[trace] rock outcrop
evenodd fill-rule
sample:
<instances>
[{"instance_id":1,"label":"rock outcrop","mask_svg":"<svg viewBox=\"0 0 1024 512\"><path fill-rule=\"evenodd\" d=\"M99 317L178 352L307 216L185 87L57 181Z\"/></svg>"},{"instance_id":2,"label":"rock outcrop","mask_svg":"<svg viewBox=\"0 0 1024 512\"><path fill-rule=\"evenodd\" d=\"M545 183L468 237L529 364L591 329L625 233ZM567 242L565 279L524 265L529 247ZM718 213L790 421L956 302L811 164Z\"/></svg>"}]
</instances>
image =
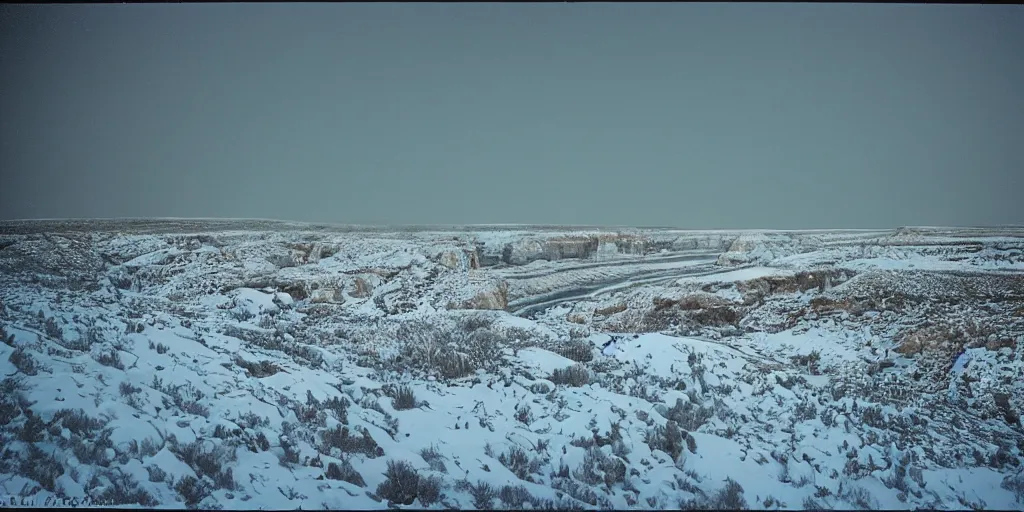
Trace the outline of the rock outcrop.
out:
<instances>
[{"instance_id":1,"label":"rock outcrop","mask_svg":"<svg viewBox=\"0 0 1024 512\"><path fill-rule=\"evenodd\" d=\"M734 266L748 264L763 264L768 263L775 259L820 249L823 245L819 238L812 236L794 236L787 234L779 234L756 233L740 235L732 242L727 251L720 255L717 264L724 266Z\"/></svg>"},{"instance_id":2,"label":"rock outcrop","mask_svg":"<svg viewBox=\"0 0 1024 512\"><path fill-rule=\"evenodd\" d=\"M744 302L750 304L762 301L765 297L776 294L804 292L815 289L820 292L824 292L839 284L846 282L855 275L854 271L832 268L822 268L812 270L768 276L737 282L735 286L737 291L744 295Z\"/></svg>"},{"instance_id":3,"label":"rock outcrop","mask_svg":"<svg viewBox=\"0 0 1024 512\"><path fill-rule=\"evenodd\" d=\"M429 257L438 264L448 269L456 271L466 271L480 268L480 263L479 256L476 250L468 250L457 247L443 247L445 248L435 249Z\"/></svg>"},{"instance_id":4,"label":"rock outcrop","mask_svg":"<svg viewBox=\"0 0 1024 512\"><path fill-rule=\"evenodd\" d=\"M532 237L519 240L508 244L503 251L502 262L513 265L524 265L539 260L555 261L566 259L590 259L598 257L610 257L621 254L641 255L647 252L649 240L642 236L626 234L609 233L605 234L570 236L563 236L548 238Z\"/></svg>"},{"instance_id":5,"label":"rock outcrop","mask_svg":"<svg viewBox=\"0 0 1024 512\"><path fill-rule=\"evenodd\" d=\"M372 294L374 289L374 285L378 283L380 279L374 275L359 275L354 277L348 287L348 295L354 298L363 299L370 297Z\"/></svg>"},{"instance_id":6,"label":"rock outcrop","mask_svg":"<svg viewBox=\"0 0 1024 512\"><path fill-rule=\"evenodd\" d=\"M476 292L472 297L461 302L449 304L448 309L465 309L488 310L505 310L508 306L508 285L506 281L499 279L494 279L487 282L475 285Z\"/></svg>"},{"instance_id":7,"label":"rock outcrop","mask_svg":"<svg viewBox=\"0 0 1024 512\"><path fill-rule=\"evenodd\" d=\"M313 290L308 297L311 303L344 304L345 300L341 289L336 287L326 287Z\"/></svg>"}]
</instances>

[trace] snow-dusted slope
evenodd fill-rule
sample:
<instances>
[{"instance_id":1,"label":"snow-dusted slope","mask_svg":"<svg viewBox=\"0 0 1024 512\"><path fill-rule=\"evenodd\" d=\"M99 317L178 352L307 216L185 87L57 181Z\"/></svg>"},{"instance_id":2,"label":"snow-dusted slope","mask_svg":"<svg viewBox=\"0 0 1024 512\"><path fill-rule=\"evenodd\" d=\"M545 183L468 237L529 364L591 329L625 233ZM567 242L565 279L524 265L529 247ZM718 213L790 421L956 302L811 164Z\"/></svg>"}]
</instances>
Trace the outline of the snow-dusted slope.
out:
<instances>
[{"instance_id":1,"label":"snow-dusted slope","mask_svg":"<svg viewBox=\"0 0 1024 512\"><path fill-rule=\"evenodd\" d=\"M73 500L95 504L245 508L716 508L795 509L1024 508L1024 436L1019 415L1024 405L1024 231L907 229L890 232L709 232L536 228L527 227L394 230L245 221L18 222L0 225L0 372L0 492L39 506Z\"/></svg>"}]
</instances>

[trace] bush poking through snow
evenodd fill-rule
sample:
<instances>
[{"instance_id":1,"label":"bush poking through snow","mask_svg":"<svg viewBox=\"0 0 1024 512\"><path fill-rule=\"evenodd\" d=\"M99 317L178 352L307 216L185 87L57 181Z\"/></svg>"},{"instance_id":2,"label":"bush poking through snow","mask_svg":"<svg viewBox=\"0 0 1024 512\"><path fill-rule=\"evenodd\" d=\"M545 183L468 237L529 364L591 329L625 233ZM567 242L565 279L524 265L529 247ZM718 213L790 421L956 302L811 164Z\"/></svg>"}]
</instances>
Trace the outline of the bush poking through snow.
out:
<instances>
[{"instance_id":1,"label":"bush poking through snow","mask_svg":"<svg viewBox=\"0 0 1024 512\"><path fill-rule=\"evenodd\" d=\"M0 341L7 345L11 347L15 347L14 334L8 334L4 328L0 325ZM0 307L0 317L2 314L5 310Z\"/></svg>"},{"instance_id":2,"label":"bush poking through snow","mask_svg":"<svg viewBox=\"0 0 1024 512\"><path fill-rule=\"evenodd\" d=\"M403 385L401 386L395 391L395 395L392 402L392 405L395 410L409 410L417 407L417 404L414 392L411 387Z\"/></svg>"},{"instance_id":3,"label":"bush poking through snow","mask_svg":"<svg viewBox=\"0 0 1024 512\"><path fill-rule=\"evenodd\" d=\"M581 340L574 340L554 347L553 351L561 356L579 363L586 363L593 360L593 346L588 342Z\"/></svg>"},{"instance_id":4,"label":"bush poking through snow","mask_svg":"<svg viewBox=\"0 0 1024 512\"><path fill-rule=\"evenodd\" d=\"M350 403L346 397L332 397L322 403L323 408L333 413L336 420L343 424L348 424L347 410L350 405Z\"/></svg>"},{"instance_id":5,"label":"bush poking through snow","mask_svg":"<svg viewBox=\"0 0 1024 512\"><path fill-rule=\"evenodd\" d=\"M591 377L589 370L583 364L576 364L564 369L556 369L548 379L556 385L566 385L572 387L581 387L589 384Z\"/></svg>"},{"instance_id":6,"label":"bush poking through snow","mask_svg":"<svg viewBox=\"0 0 1024 512\"><path fill-rule=\"evenodd\" d=\"M529 404L523 404L521 405L517 405L515 416L516 420L524 425L528 426L532 424L535 420L534 416L530 407Z\"/></svg>"},{"instance_id":7,"label":"bush poking through snow","mask_svg":"<svg viewBox=\"0 0 1024 512\"><path fill-rule=\"evenodd\" d=\"M12 402L8 397L2 397L0 400L0 427L5 427L20 415L20 408L17 404Z\"/></svg>"},{"instance_id":8,"label":"bush poking through snow","mask_svg":"<svg viewBox=\"0 0 1024 512\"><path fill-rule=\"evenodd\" d=\"M124 370L125 367L120 357L120 355L116 350L110 349L112 350L102 352L94 358L99 364L109 367L115 368L119 370Z\"/></svg>"},{"instance_id":9,"label":"bush poking through snow","mask_svg":"<svg viewBox=\"0 0 1024 512\"><path fill-rule=\"evenodd\" d=\"M499 462L513 473L521 480L532 482L533 480L530 475L539 473L541 465L541 461L536 458L531 459L523 449L518 446L511 446L507 452L500 454L498 458Z\"/></svg>"},{"instance_id":10,"label":"bush poking through snow","mask_svg":"<svg viewBox=\"0 0 1024 512\"><path fill-rule=\"evenodd\" d=\"M73 436L69 442L73 453L81 465L94 465L106 467L111 463L108 450L114 448L114 444L110 437L114 430L109 428L105 428L90 439L77 436Z\"/></svg>"},{"instance_id":11,"label":"bush poking through snow","mask_svg":"<svg viewBox=\"0 0 1024 512\"><path fill-rule=\"evenodd\" d=\"M1020 471L1015 474L1006 476L1002 481L1000 485L1004 489L1014 493L1016 500L1020 503L1024 504L1024 471Z\"/></svg>"},{"instance_id":12,"label":"bush poking through snow","mask_svg":"<svg viewBox=\"0 0 1024 512\"><path fill-rule=\"evenodd\" d=\"M44 323L44 333L50 338L60 343L60 342L64 341L64 333L62 327L57 322L55 317L47 317Z\"/></svg>"},{"instance_id":13,"label":"bush poking through snow","mask_svg":"<svg viewBox=\"0 0 1024 512\"><path fill-rule=\"evenodd\" d=\"M435 475L428 475L430 476L420 477L417 487L417 498L422 506L429 506L440 501L443 497L441 491L443 482L441 478Z\"/></svg>"},{"instance_id":14,"label":"bush poking through snow","mask_svg":"<svg viewBox=\"0 0 1024 512\"><path fill-rule=\"evenodd\" d=\"M27 417L18 434L19 440L28 443L36 443L41 441L45 438L46 430L46 426L42 419L37 415L33 414L31 410L25 410L24 412Z\"/></svg>"},{"instance_id":15,"label":"bush poking through snow","mask_svg":"<svg viewBox=\"0 0 1024 512\"><path fill-rule=\"evenodd\" d=\"M96 501L108 505L141 505L144 507L153 507L159 504L154 497L145 490L140 488L139 484L131 474L125 473L121 473L117 475L110 475L111 484L97 497Z\"/></svg>"},{"instance_id":16,"label":"bush poking through snow","mask_svg":"<svg viewBox=\"0 0 1024 512\"><path fill-rule=\"evenodd\" d=\"M270 419L264 416L262 417L250 411L249 412L241 414L233 422L243 428L253 430L264 427L268 427L270 424Z\"/></svg>"},{"instance_id":17,"label":"bush poking through snow","mask_svg":"<svg viewBox=\"0 0 1024 512\"><path fill-rule=\"evenodd\" d=\"M418 486L420 478L416 471L408 462L402 461L388 460L385 474L386 480L377 487L376 494L382 498L387 500L393 504L410 505L414 502L417 496Z\"/></svg>"},{"instance_id":18,"label":"bush poking through snow","mask_svg":"<svg viewBox=\"0 0 1024 512\"><path fill-rule=\"evenodd\" d=\"M255 378L263 378L272 376L281 371L280 367L268 360L264 360L259 362L250 362L245 360L240 357L235 357L235 364L247 371L250 377Z\"/></svg>"},{"instance_id":19,"label":"bush poking through snow","mask_svg":"<svg viewBox=\"0 0 1024 512\"><path fill-rule=\"evenodd\" d=\"M803 501L803 509L809 511L824 511L828 509L822 505L812 497L808 496Z\"/></svg>"},{"instance_id":20,"label":"bush poking through snow","mask_svg":"<svg viewBox=\"0 0 1024 512\"><path fill-rule=\"evenodd\" d=\"M170 445L170 450L183 462L194 470L199 478L208 477L216 484L215 489L235 490L236 486L231 468L224 465L234 461L234 454L232 449L223 445L214 445L211 450L206 448L214 442L201 439L184 445Z\"/></svg>"},{"instance_id":21,"label":"bush poking through snow","mask_svg":"<svg viewBox=\"0 0 1024 512\"><path fill-rule=\"evenodd\" d=\"M587 452L583 461L573 474L577 480L592 485L605 484L609 489L615 484L624 482L627 470L625 463L620 458L608 456L598 447L590 447Z\"/></svg>"},{"instance_id":22,"label":"bush poking through snow","mask_svg":"<svg viewBox=\"0 0 1024 512\"><path fill-rule=\"evenodd\" d=\"M522 509L525 503L532 503L535 499L526 488L521 485L511 486L513 485L505 485L498 491L498 497L507 509Z\"/></svg>"},{"instance_id":23,"label":"bush poking through snow","mask_svg":"<svg viewBox=\"0 0 1024 512\"><path fill-rule=\"evenodd\" d=\"M849 481L844 481L841 485L837 497L850 503L863 510L872 510L878 508L877 503L869 492L865 488L854 485L849 485Z\"/></svg>"},{"instance_id":24,"label":"bush poking through snow","mask_svg":"<svg viewBox=\"0 0 1024 512\"><path fill-rule=\"evenodd\" d=\"M395 334L395 338L402 341L401 356L393 362L431 374L437 374L446 379L454 379L469 376L479 368L495 373L503 362L502 351L506 348L520 348L529 344L535 334L521 329L507 328L498 331L482 327L469 330L444 323L417 321L408 321L399 325Z\"/></svg>"},{"instance_id":25,"label":"bush poking through snow","mask_svg":"<svg viewBox=\"0 0 1024 512\"><path fill-rule=\"evenodd\" d=\"M13 364L18 371L28 376L34 376L38 374L38 367L36 361L27 351L22 348L18 348L9 355L9 361Z\"/></svg>"},{"instance_id":26,"label":"bush poking through snow","mask_svg":"<svg viewBox=\"0 0 1024 512\"><path fill-rule=\"evenodd\" d=\"M730 478L726 478L724 486L712 495L706 495L702 494L698 495L696 499L686 501L680 504L680 508L686 510L736 510L747 509L748 505L743 495L744 491L740 484Z\"/></svg>"},{"instance_id":27,"label":"bush poking through snow","mask_svg":"<svg viewBox=\"0 0 1024 512\"><path fill-rule=\"evenodd\" d=\"M326 478L334 480L344 481L360 487L365 487L366 485L364 480L360 473L355 469L347 458L343 458L340 464L332 462L327 465Z\"/></svg>"},{"instance_id":28,"label":"bush poking through snow","mask_svg":"<svg viewBox=\"0 0 1024 512\"><path fill-rule=\"evenodd\" d=\"M123 381L119 386L119 390L122 397L128 397L136 394L142 391L142 389L134 386L128 381Z\"/></svg>"},{"instance_id":29,"label":"bush poking through snow","mask_svg":"<svg viewBox=\"0 0 1024 512\"><path fill-rule=\"evenodd\" d=\"M455 486L455 490L461 492L468 492L472 499L472 507L476 509L489 509L493 508L493 501L498 497L497 493L491 485L483 481L478 481L475 485L466 480L459 480Z\"/></svg>"},{"instance_id":30,"label":"bush poking through snow","mask_svg":"<svg viewBox=\"0 0 1024 512\"><path fill-rule=\"evenodd\" d=\"M359 436L352 435L348 426L339 425L331 429L324 430L321 434L322 442L318 449L322 453L332 457L331 450L335 449L344 454L361 454L373 459L383 455L383 451L372 437L367 429L363 429Z\"/></svg>"},{"instance_id":31,"label":"bush poking through snow","mask_svg":"<svg viewBox=\"0 0 1024 512\"><path fill-rule=\"evenodd\" d=\"M683 452L685 439L689 435L681 430L676 421L668 420L664 426L657 425L647 431L645 438L645 442L652 451L659 450L668 454L674 462L678 462Z\"/></svg>"},{"instance_id":32,"label":"bush poking through snow","mask_svg":"<svg viewBox=\"0 0 1024 512\"><path fill-rule=\"evenodd\" d=\"M465 316L460 322L462 329L468 333L471 333L483 329L489 329L493 326L495 321L494 318L489 315L478 313Z\"/></svg>"},{"instance_id":33,"label":"bush poking through snow","mask_svg":"<svg viewBox=\"0 0 1024 512\"><path fill-rule=\"evenodd\" d=\"M258 432L249 445L249 450L255 453L268 451L270 448L270 444L269 440L263 432Z\"/></svg>"},{"instance_id":34,"label":"bush poking through snow","mask_svg":"<svg viewBox=\"0 0 1024 512\"><path fill-rule=\"evenodd\" d=\"M85 437L92 437L106 426L106 422L102 420L90 417L83 409L61 409L54 413L50 425L57 425L67 429L74 435Z\"/></svg>"},{"instance_id":35,"label":"bush poking through snow","mask_svg":"<svg viewBox=\"0 0 1024 512\"><path fill-rule=\"evenodd\" d=\"M712 505L716 506L719 510L738 510L747 508L746 501L743 497L743 486L731 478L726 478L724 487L719 490L712 499Z\"/></svg>"},{"instance_id":36,"label":"bush poking through snow","mask_svg":"<svg viewBox=\"0 0 1024 512\"><path fill-rule=\"evenodd\" d=\"M422 449L419 453L424 460L429 465L432 470L443 473L447 473L447 469L444 463L444 456L433 446Z\"/></svg>"},{"instance_id":37,"label":"bush poking through snow","mask_svg":"<svg viewBox=\"0 0 1024 512\"><path fill-rule=\"evenodd\" d=\"M29 444L26 449L24 456L20 461L19 470L19 474L28 479L35 481L44 489L51 492L55 492L56 488L56 480L64 474L64 466L52 455L39 448L34 444Z\"/></svg>"},{"instance_id":38,"label":"bush poking through snow","mask_svg":"<svg viewBox=\"0 0 1024 512\"><path fill-rule=\"evenodd\" d=\"M599 507L605 509L613 508L607 497L599 494L590 486L570 478L563 478L559 477L552 480L551 487L564 492L574 499L590 505L592 507Z\"/></svg>"},{"instance_id":39,"label":"bush poking through snow","mask_svg":"<svg viewBox=\"0 0 1024 512\"><path fill-rule=\"evenodd\" d=\"M205 417L209 417L209 409L199 402L205 397L203 391L189 384L165 388L161 390L170 395L172 398L163 397L162 402L165 408L176 407L185 413Z\"/></svg>"},{"instance_id":40,"label":"bush poking through snow","mask_svg":"<svg viewBox=\"0 0 1024 512\"><path fill-rule=\"evenodd\" d=\"M696 405L690 401L685 402L681 399L677 399L675 405L669 409L666 415L666 419L674 421L683 429L687 431L696 431L714 416L714 408Z\"/></svg>"},{"instance_id":41,"label":"bush poking through snow","mask_svg":"<svg viewBox=\"0 0 1024 512\"><path fill-rule=\"evenodd\" d=\"M25 390L24 379L20 377L16 378L8 377L0 381L0 426L6 426L19 416L23 405L27 406L23 391Z\"/></svg>"},{"instance_id":42,"label":"bush poking through snow","mask_svg":"<svg viewBox=\"0 0 1024 512\"><path fill-rule=\"evenodd\" d=\"M455 349L464 347L467 334L463 331L457 331L427 322L414 321L401 324L397 330L396 337L404 342L401 349L402 363L428 373L436 373L447 379L461 378L469 375L475 370L475 366L468 355Z\"/></svg>"},{"instance_id":43,"label":"bush poking through snow","mask_svg":"<svg viewBox=\"0 0 1024 512\"><path fill-rule=\"evenodd\" d=\"M146 469L148 473L149 481L154 483L159 482L165 482L167 479L167 474L164 470L157 466L147 466Z\"/></svg>"},{"instance_id":44,"label":"bush poking through snow","mask_svg":"<svg viewBox=\"0 0 1024 512\"><path fill-rule=\"evenodd\" d=\"M203 480L200 480L190 475L185 475L174 486L175 491L182 497L186 506L190 508L196 508L211 492L210 486Z\"/></svg>"},{"instance_id":45,"label":"bush poking through snow","mask_svg":"<svg viewBox=\"0 0 1024 512\"><path fill-rule=\"evenodd\" d=\"M806 367L812 375L819 375L820 371L818 366L821 358L819 351L815 350L806 355L795 355L790 358L794 365L801 367Z\"/></svg>"},{"instance_id":46,"label":"bush poking through snow","mask_svg":"<svg viewBox=\"0 0 1024 512\"><path fill-rule=\"evenodd\" d=\"M312 394L312 392L307 390L307 400L305 404L300 403L296 401L285 399L289 404L289 408L295 413L298 423L309 427L322 427L326 426L327 414L323 409L322 405Z\"/></svg>"}]
</instances>

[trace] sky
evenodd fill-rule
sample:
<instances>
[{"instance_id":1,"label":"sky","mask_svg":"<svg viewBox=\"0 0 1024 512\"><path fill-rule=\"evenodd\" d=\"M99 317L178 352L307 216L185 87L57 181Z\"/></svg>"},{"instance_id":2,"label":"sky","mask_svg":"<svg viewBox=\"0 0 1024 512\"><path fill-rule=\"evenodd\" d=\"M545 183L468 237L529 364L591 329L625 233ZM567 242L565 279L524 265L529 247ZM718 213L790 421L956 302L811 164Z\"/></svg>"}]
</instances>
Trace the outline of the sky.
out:
<instances>
[{"instance_id":1,"label":"sky","mask_svg":"<svg viewBox=\"0 0 1024 512\"><path fill-rule=\"evenodd\" d=\"M697 228L868 228L1024 224L1024 5L592 3L170 4L0 5L0 218L189 217L258 218L348 224L556 224Z\"/></svg>"}]
</instances>

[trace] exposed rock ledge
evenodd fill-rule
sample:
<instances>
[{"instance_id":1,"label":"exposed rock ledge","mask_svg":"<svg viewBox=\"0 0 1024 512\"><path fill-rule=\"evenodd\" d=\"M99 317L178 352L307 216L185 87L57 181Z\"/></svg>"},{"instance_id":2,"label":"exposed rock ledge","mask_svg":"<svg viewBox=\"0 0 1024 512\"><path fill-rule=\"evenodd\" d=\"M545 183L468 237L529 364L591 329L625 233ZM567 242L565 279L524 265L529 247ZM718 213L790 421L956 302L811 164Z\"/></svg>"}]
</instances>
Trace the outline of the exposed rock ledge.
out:
<instances>
[{"instance_id":1,"label":"exposed rock ledge","mask_svg":"<svg viewBox=\"0 0 1024 512\"><path fill-rule=\"evenodd\" d=\"M461 309L496 310L505 310L508 306L508 286L506 281L499 279L493 279L485 282L476 284L471 288L477 292L469 298L460 302L453 302L448 304L448 309L456 310Z\"/></svg>"},{"instance_id":2,"label":"exposed rock ledge","mask_svg":"<svg viewBox=\"0 0 1024 512\"><path fill-rule=\"evenodd\" d=\"M823 242L817 237L811 236L802 236L796 237L786 234L776 234L756 233L754 234L743 234L736 238L725 252L719 256L717 264L723 266L733 266L747 264L765 264L775 259L801 253L817 250L823 246Z\"/></svg>"}]
</instances>

